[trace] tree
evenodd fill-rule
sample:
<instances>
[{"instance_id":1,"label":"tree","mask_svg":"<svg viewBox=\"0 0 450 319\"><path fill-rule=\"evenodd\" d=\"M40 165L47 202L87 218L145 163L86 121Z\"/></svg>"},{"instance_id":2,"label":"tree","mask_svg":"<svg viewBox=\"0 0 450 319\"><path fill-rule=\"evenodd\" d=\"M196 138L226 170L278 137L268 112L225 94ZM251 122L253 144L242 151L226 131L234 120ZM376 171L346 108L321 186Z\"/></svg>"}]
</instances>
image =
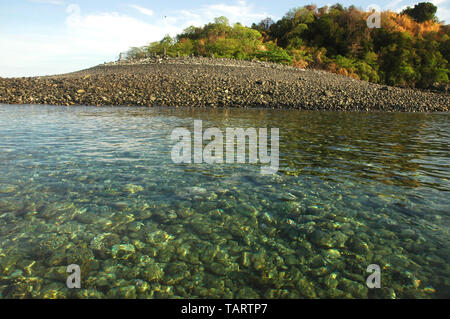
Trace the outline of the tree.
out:
<instances>
[{"instance_id":1,"label":"tree","mask_svg":"<svg viewBox=\"0 0 450 319\"><path fill-rule=\"evenodd\" d=\"M126 58L129 59L142 59L146 57L146 53L144 48L136 47L132 47L126 54Z\"/></svg>"},{"instance_id":2,"label":"tree","mask_svg":"<svg viewBox=\"0 0 450 319\"><path fill-rule=\"evenodd\" d=\"M259 22L258 24L253 24L251 28L257 30L261 32L262 31L266 32L269 31L270 27L275 23L272 18L268 17Z\"/></svg>"},{"instance_id":3,"label":"tree","mask_svg":"<svg viewBox=\"0 0 450 319\"><path fill-rule=\"evenodd\" d=\"M222 17L215 18L215 24L218 25L229 26L229 22L228 18L224 17L225 16L220 16Z\"/></svg>"},{"instance_id":4,"label":"tree","mask_svg":"<svg viewBox=\"0 0 450 319\"><path fill-rule=\"evenodd\" d=\"M437 21L437 17L435 15L437 10L436 6L429 2L423 2L414 6L414 8L408 7L404 10L403 9L402 14L406 14L413 18L416 21L420 23L423 22L432 20L433 21Z\"/></svg>"},{"instance_id":5,"label":"tree","mask_svg":"<svg viewBox=\"0 0 450 319\"><path fill-rule=\"evenodd\" d=\"M290 55L283 49L279 47L274 43L273 42L270 42L266 43L266 51L261 51L257 52L255 56L259 59L263 61L266 61L287 64L292 64L293 62L293 57Z\"/></svg>"}]
</instances>

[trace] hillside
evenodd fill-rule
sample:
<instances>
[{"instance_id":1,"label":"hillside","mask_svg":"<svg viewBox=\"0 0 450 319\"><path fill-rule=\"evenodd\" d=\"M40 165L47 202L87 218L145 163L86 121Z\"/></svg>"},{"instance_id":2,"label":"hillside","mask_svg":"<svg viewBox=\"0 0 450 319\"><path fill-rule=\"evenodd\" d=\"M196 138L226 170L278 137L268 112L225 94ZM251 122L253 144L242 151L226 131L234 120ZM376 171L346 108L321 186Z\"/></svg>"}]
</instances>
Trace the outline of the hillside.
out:
<instances>
[{"instance_id":1,"label":"hillside","mask_svg":"<svg viewBox=\"0 0 450 319\"><path fill-rule=\"evenodd\" d=\"M227 18L221 17L202 27L190 27L174 38L167 36L162 40L140 48L131 48L127 55L128 60L133 60L157 56L198 56L275 62L305 68L321 69L375 83L404 87L425 88L445 88L449 81L450 39L449 26L438 22L435 16L436 7L425 3L406 10L400 14L387 11L381 13L380 19L381 23L380 28L369 28L367 22L371 14L352 6L345 8L340 5L318 8L313 5L292 9L280 21L273 21L268 18L248 28L238 23L230 25Z\"/></svg>"}]
</instances>

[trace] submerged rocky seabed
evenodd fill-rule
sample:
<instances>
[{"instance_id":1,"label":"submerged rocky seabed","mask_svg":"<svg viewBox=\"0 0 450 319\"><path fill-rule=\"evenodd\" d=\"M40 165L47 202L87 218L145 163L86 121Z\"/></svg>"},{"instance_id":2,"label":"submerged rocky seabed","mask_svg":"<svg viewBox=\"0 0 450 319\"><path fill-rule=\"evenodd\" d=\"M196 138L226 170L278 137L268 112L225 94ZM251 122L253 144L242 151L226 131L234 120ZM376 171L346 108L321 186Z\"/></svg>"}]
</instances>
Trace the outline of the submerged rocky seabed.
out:
<instances>
[{"instance_id":1,"label":"submerged rocky seabed","mask_svg":"<svg viewBox=\"0 0 450 319\"><path fill-rule=\"evenodd\" d=\"M424 298L449 297L449 222L450 158L448 152L450 129L449 114L375 114L253 110L180 110L166 109L6 106L0 106L0 285L0 298ZM171 144L170 133L176 127L192 127L193 119L202 119L207 127L280 127L280 169L277 175L261 176L259 165L233 165L173 164L170 159ZM67 268L71 263L81 266L82 289L67 289ZM382 268L381 289L367 289L367 267L376 263Z\"/></svg>"}]
</instances>

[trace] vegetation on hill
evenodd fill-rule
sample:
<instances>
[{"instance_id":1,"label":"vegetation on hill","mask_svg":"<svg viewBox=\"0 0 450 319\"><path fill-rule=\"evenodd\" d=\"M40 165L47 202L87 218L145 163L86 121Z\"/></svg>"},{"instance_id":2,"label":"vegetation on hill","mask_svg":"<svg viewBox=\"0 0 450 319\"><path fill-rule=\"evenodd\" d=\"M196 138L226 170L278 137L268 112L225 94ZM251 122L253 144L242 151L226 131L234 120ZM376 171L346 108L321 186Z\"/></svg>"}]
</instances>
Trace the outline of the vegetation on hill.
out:
<instances>
[{"instance_id":1,"label":"vegetation on hill","mask_svg":"<svg viewBox=\"0 0 450 319\"><path fill-rule=\"evenodd\" d=\"M420 3L413 8L409 7L399 14L389 11L381 12L381 28L368 28L366 21L372 13L363 11L353 6L346 8L339 4L329 7L318 8L313 5L292 9L283 18L276 22L268 18L250 28L238 23L230 25L226 17L216 18L214 22L201 27L190 27L174 38L167 36L162 40L140 48L131 48L127 55L129 59L138 59L154 55L183 56L190 55L220 57L251 60L255 59L293 65L304 68L309 67L324 69L337 73L372 82L392 85L427 88L437 83L449 83L450 35L449 26L438 22L435 15L436 7L430 3Z\"/></svg>"}]
</instances>

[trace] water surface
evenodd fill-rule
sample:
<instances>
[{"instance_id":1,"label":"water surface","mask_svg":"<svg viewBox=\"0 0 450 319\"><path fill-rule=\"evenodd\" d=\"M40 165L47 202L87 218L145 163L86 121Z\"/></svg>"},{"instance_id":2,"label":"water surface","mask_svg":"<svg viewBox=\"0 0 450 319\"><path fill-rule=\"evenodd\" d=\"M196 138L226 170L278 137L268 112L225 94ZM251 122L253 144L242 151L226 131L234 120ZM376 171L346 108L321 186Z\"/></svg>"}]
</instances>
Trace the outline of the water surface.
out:
<instances>
[{"instance_id":1,"label":"water surface","mask_svg":"<svg viewBox=\"0 0 450 319\"><path fill-rule=\"evenodd\" d=\"M449 284L450 141L450 116L446 114L350 113L267 110L215 110L26 106L2 106L0 110L0 298L314 298L421 298L450 297ZM176 164L171 161L171 131L178 126L193 130L193 121L202 119L204 127L280 128L280 171L267 177L260 174L260 164ZM66 286L66 267L71 264L81 265L82 289L69 290ZM381 289L367 289L367 268L372 263L381 267Z\"/></svg>"}]
</instances>

